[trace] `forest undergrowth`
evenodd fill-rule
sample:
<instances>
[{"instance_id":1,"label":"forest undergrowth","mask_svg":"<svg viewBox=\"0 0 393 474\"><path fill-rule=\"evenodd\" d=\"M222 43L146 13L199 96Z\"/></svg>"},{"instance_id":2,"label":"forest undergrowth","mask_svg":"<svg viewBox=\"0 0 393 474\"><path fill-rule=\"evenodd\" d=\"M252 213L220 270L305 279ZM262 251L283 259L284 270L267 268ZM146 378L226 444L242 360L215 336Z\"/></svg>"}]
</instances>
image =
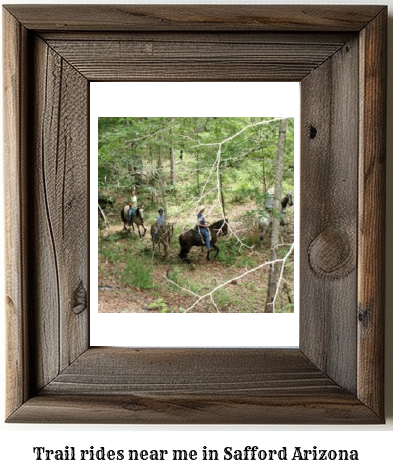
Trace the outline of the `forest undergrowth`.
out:
<instances>
[{"instance_id":1,"label":"forest undergrowth","mask_svg":"<svg viewBox=\"0 0 393 474\"><path fill-rule=\"evenodd\" d=\"M253 228L247 213L248 205L235 205L229 213L230 231L227 236L220 236L217 243L220 251L216 260L207 261L205 248L193 247L190 253L191 264L180 261L178 236L187 226L187 219L176 218L174 235L170 246L169 261L165 261L162 247L153 251L149 225L154 222L153 212L151 218L146 220L147 234L141 239L137 232L123 230L118 209L108 212L108 227L99 231L99 268L98 277L99 313L185 312L192 308L192 313L264 313L269 265L238 278L249 271L269 261L270 250L267 243L262 248L258 242L253 243ZM275 312L284 313L293 312L294 302L293 264L294 257L293 252L287 259L276 303ZM281 230L281 245L278 256L282 258L288 251L293 240L293 210L288 215L288 225ZM193 306L200 297L207 294L223 283L225 285Z\"/></svg>"}]
</instances>

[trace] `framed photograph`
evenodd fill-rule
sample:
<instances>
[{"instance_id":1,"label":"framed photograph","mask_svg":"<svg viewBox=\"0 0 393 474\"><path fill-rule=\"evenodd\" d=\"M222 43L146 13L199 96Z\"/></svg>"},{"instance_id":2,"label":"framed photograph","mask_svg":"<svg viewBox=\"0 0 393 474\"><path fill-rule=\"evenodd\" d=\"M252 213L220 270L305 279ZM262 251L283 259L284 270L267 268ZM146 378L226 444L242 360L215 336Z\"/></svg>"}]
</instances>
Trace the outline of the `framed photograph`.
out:
<instances>
[{"instance_id":1,"label":"framed photograph","mask_svg":"<svg viewBox=\"0 0 393 474\"><path fill-rule=\"evenodd\" d=\"M96 346L207 347L298 347L298 238L298 209L299 168L300 88L297 82L96 82L90 84L90 183L90 205L92 218L90 224L90 344ZM206 222L213 227L214 250L208 253L195 229L200 202L205 208ZM133 228L124 216L132 194L137 204L133 208L141 213ZM214 233L215 221L221 227L224 218L227 223L225 232ZM274 211L274 186L279 190L278 209ZM278 275L269 287L268 282L274 269ZM160 230L155 224L157 218L166 220ZM271 227L275 215L277 219L274 236ZM268 287L274 299L268 303ZM96 210L97 191L99 198L98 216ZM274 268L270 263L273 259L278 261ZM151 234L157 228L157 237ZM179 256L183 247L185 256Z\"/></svg>"},{"instance_id":2,"label":"framed photograph","mask_svg":"<svg viewBox=\"0 0 393 474\"><path fill-rule=\"evenodd\" d=\"M385 422L383 393L384 329L384 235L386 107L386 41L387 7L373 6L145 5L11 5L3 7L4 81L4 147L6 186L7 421L14 423L249 424L379 424ZM90 87L97 82L171 83L234 83L299 82L301 94L300 154L299 317L299 348L236 347L103 347L90 344L91 295L90 268Z\"/></svg>"}]
</instances>

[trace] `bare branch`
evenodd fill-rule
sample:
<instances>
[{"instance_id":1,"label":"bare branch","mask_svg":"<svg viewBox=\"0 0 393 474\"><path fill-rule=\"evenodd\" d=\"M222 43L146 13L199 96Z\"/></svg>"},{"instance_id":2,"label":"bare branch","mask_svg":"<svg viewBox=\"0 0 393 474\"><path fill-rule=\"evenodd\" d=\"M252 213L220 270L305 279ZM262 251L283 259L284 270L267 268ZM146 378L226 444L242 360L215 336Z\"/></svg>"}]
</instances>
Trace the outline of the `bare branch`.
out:
<instances>
[{"instance_id":1,"label":"bare branch","mask_svg":"<svg viewBox=\"0 0 393 474\"><path fill-rule=\"evenodd\" d=\"M165 277L168 281L172 283L179 288L191 294L198 299L188 308L183 312L189 312L202 301L207 298L210 298L217 309L217 306L212 298L215 293L220 289L226 286L234 281L240 280L249 274L250 274L261 269L261 268L275 264L282 264L281 271L279 281L277 285L277 290L272 304L274 309L274 304L277 296L281 281L284 267L287 260L293 251L294 247L294 243L292 243L289 250L285 256L281 259L277 259L273 261L264 262L256 267L249 270L236 277L230 279L222 283L209 292L205 294L200 296L189 290L180 286L169 278Z\"/></svg>"},{"instance_id":2,"label":"bare branch","mask_svg":"<svg viewBox=\"0 0 393 474\"><path fill-rule=\"evenodd\" d=\"M164 274L164 278L169 282L174 285L181 290L189 293L195 297L199 298L199 295L190 290L186 288L182 287L169 278L165 275Z\"/></svg>"},{"instance_id":3,"label":"bare branch","mask_svg":"<svg viewBox=\"0 0 393 474\"><path fill-rule=\"evenodd\" d=\"M242 129L230 137L228 137L220 142L214 143L203 143L199 145L195 145L195 146L190 148L194 148L202 146L221 146L225 143L232 140L246 131L246 130L254 127L263 125L289 118L290 117L278 117L280 118L275 118L268 120L253 123L246 126Z\"/></svg>"},{"instance_id":4,"label":"bare branch","mask_svg":"<svg viewBox=\"0 0 393 474\"><path fill-rule=\"evenodd\" d=\"M98 210L99 210L101 214L103 219L104 219L105 227L109 227L108 226L107 220L105 214L102 209L99 203L98 205Z\"/></svg>"}]
</instances>

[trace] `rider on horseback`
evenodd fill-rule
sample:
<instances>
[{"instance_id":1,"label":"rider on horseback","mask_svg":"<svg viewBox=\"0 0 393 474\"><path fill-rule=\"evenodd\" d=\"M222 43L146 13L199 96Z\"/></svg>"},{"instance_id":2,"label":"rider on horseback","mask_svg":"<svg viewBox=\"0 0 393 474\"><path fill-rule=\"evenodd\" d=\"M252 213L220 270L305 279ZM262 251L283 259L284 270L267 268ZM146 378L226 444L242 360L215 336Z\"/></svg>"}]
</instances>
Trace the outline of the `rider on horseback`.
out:
<instances>
[{"instance_id":1,"label":"rider on horseback","mask_svg":"<svg viewBox=\"0 0 393 474\"><path fill-rule=\"evenodd\" d=\"M199 209L199 212L197 216L197 224L199 232L202 234L206 243L206 247L209 252L212 249L210 243L210 234L208 229L208 225L206 225L205 220L203 213L204 209L205 211L205 206L201 205Z\"/></svg>"},{"instance_id":2,"label":"rider on horseback","mask_svg":"<svg viewBox=\"0 0 393 474\"><path fill-rule=\"evenodd\" d=\"M274 208L274 192L275 194L274 188L270 188L267 192L266 198L265 201L265 210L271 214L273 212Z\"/></svg>"},{"instance_id":3,"label":"rider on horseback","mask_svg":"<svg viewBox=\"0 0 393 474\"><path fill-rule=\"evenodd\" d=\"M157 242L158 242L159 238L159 229L163 227L166 223L166 219L165 216L164 211L161 207L158 212L159 214L157 217L155 225L154 237L154 241Z\"/></svg>"},{"instance_id":4,"label":"rider on horseback","mask_svg":"<svg viewBox=\"0 0 393 474\"><path fill-rule=\"evenodd\" d=\"M128 221L129 225L133 224L132 223L132 220L137 208L137 197L134 189L131 192L130 203Z\"/></svg>"}]
</instances>

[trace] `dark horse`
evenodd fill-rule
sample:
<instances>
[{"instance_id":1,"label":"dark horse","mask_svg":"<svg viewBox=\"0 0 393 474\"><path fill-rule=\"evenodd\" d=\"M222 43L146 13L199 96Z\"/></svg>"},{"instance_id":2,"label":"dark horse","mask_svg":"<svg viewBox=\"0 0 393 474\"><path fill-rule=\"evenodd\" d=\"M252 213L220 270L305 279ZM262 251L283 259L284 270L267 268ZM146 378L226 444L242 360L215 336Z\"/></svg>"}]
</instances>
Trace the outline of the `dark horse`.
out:
<instances>
[{"instance_id":1,"label":"dark horse","mask_svg":"<svg viewBox=\"0 0 393 474\"><path fill-rule=\"evenodd\" d=\"M143 206L139 205L138 205L135 213L132 218L131 224L133 231L135 231L134 224L137 226L139 235L140 238L144 236L146 232L146 228L144 226L144 219ZM130 206L126 204L121 211L121 216L124 226L123 230L127 230L126 225L129 225L129 214ZM139 227L141 226L142 227L144 231L142 236Z\"/></svg>"},{"instance_id":2,"label":"dark horse","mask_svg":"<svg viewBox=\"0 0 393 474\"><path fill-rule=\"evenodd\" d=\"M189 263L188 255L190 251L193 246L203 246L206 244L202 239L201 233L194 229L190 229L182 233L179 237L180 251L179 255L180 259ZM211 237L211 245L215 252L214 258L216 258L219 252L219 248L215 245L219 233L226 235L228 231L228 221L223 219L209 226L209 229ZM207 260L210 260L210 250L207 253Z\"/></svg>"}]
</instances>

